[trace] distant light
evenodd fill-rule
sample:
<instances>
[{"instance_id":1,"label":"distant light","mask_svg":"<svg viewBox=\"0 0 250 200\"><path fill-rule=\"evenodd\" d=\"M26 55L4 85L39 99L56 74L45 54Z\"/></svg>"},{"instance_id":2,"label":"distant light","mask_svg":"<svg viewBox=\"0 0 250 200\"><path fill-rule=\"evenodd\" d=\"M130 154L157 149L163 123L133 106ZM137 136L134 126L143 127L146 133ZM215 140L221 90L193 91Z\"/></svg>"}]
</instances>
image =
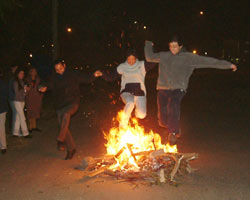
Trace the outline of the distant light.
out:
<instances>
[{"instance_id":1,"label":"distant light","mask_svg":"<svg viewBox=\"0 0 250 200\"><path fill-rule=\"evenodd\" d=\"M27 63L29 67L31 64L30 62Z\"/></svg>"},{"instance_id":2,"label":"distant light","mask_svg":"<svg viewBox=\"0 0 250 200\"><path fill-rule=\"evenodd\" d=\"M51 44L51 47L54 47L54 44Z\"/></svg>"},{"instance_id":3,"label":"distant light","mask_svg":"<svg viewBox=\"0 0 250 200\"><path fill-rule=\"evenodd\" d=\"M146 31L147 27L146 26L143 27Z\"/></svg>"},{"instance_id":4,"label":"distant light","mask_svg":"<svg viewBox=\"0 0 250 200\"><path fill-rule=\"evenodd\" d=\"M209 53L206 52L203 54L207 55Z\"/></svg>"},{"instance_id":5,"label":"distant light","mask_svg":"<svg viewBox=\"0 0 250 200\"><path fill-rule=\"evenodd\" d=\"M29 57L32 58L34 56L31 54L29 54Z\"/></svg>"},{"instance_id":6,"label":"distant light","mask_svg":"<svg viewBox=\"0 0 250 200\"><path fill-rule=\"evenodd\" d=\"M135 21L134 20L134 24L137 24L139 22Z\"/></svg>"},{"instance_id":7,"label":"distant light","mask_svg":"<svg viewBox=\"0 0 250 200\"><path fill-rule=\"evenodd\" d=\"M203 15L205 13L202 11L200 11L200 15Z\"/></svg>"},{"instance_id":8,"label":"distant light","mask_svg":"<svg viewBox=\"0 0 250 200\"><path fill-rule=\"evenodd\" d=\"M67 28L67 32L72 32L72 29L71 28Z\"/></svg>"},{"instance_id":9,"label":"distant light","mask_svg":"<svg viewBox=\"0 0 250 200\"><path fill-rule=\"evenodd\" d=\"M195 50L193 50L193 54L196 54L198 52Z\"/></svg>"},{"instance_id":10,"label":"distant light","mask_svg":"<svg viewBox=\"0 0 250 200\"><path fill-rule=\"evenodd\" d=\"M45 46L43 43L42 47L44 48Z\"/></svg>"}]
</instances>

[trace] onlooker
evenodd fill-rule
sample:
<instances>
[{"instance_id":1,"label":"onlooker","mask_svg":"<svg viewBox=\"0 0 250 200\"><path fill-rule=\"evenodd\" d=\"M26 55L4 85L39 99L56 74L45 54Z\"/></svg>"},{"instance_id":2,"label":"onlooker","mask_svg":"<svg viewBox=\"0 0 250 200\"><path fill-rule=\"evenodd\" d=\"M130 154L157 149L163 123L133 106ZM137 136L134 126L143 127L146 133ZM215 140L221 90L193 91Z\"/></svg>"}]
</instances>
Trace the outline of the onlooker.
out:
<instances>
[{"instance_id":1,"label":"onlooker","mask_svg":"<svg viewBox=\"0 0 250 200\"><path fill-rule=\"evenodd\" d=\"M8 92L7 85L3 79L3 71L4 70L0 69L0 147L2 154L6 153L7 148L6 139L5 124L6 118L6 114L8 110Z\"/></svg>"},{"instance_id":2,"label":"onlooker","mask_svg":"<svg viewBox=\"0 0 250 200\"><path fill-rule=\"evenodd\" d=\"M183 51L182 47L182 43L180 39L176 34L169 40L169 47L170 51L166 52L162 52L156 53L153 52L153 43L149 41L146 41L145 46L145 57L148 62L152 62L159 63L159 72L157 84L158 96L158 115L159 125L163 127L168 129L168 139L171 145L176 143L177 140L180 136L179 126L180 114L180 107L181 101L186 92L188 85L189 79L195 69L200 68L207 68L230 69L236 72L237 68L234 64L224 60L220 60L213 58L209 57L201 56L188 52Z\"/></svg>"},{"instance_id":3,"label":"onlooker","mask_svg":"<svg viewBox=\"0 0 250 200\"><path fill-rule=\"evenodd\" d=\"M65 150L64 146L66 143L67 150L67 154L64 160L72 159L76 151L75 143L69 128L71 118L77 111L79 107L80 103L80 90L79 85L82 83L89 83L96 78L92 75L82 74L78 74L66 67L65 60L59 59L54 62L54 72L51 78L48 82L46 87L40 87L39 91L44 92L48 89L51 89L55 99L55 103L58 120L60 128L59 134L57 138L57 146L58 150L63 151Z\"/></svg>"},{"instance_id":4,"label":"onlooker","mask_svg":"<svg viewBox=\"0 0 250 200\"><path fill-rule=\"evenodd\" d=\"M10 86L9 94L11 107L12 109L12 133L14 137L24 136L26 138L31 138L27 127L26 120L24 113L25 97L28 87L25 85L24 80L24 70L20 67L16 70L14 79L11 85Z\"/></svg>"},{"instance_id":5,"label":"onlooker","mask_svg":"<svg viewBox=\"0 0 250 200\"><path fill-rule=\"evenodd\" d=\"M37 127L37 119L39 119L41 110L43 94L38 91L38 87L40 83L40 78L37 73L37 71L35 68L31 68L29 71L28 76L26 80L29 88L26 97L26 102L27 114L29 131L30 133L33 131L42 131L38 128Z\"/></svg>"}]
</instances>

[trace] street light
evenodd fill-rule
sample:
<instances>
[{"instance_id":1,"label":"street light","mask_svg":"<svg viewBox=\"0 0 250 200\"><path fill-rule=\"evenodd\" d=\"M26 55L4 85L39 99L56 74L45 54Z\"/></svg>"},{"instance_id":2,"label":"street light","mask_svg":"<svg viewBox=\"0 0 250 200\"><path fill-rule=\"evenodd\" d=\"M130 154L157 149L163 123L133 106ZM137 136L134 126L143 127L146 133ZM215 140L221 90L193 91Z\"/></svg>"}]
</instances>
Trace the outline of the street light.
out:
<instances>
[{"instance_id":1,"label":"street light","mask_svg":"<svg viewBox=\"0 0 250 200\"><path fill-rule=\"evenodd\" d=\"M69 26L67 29L67 32L71 33L72 31L72 30Z\"/></svg>"},{"instance_id":2,"label":"street light","mask_svg":"<svg viewBox=\"0 0 250 200\"><path fill-rule=\"evenodd\" d=\"M193 50L193 54L196 54L198 52L195 50Z\"/></svg>"},{"instance_id":3,"label":"street light","mask_svg":"<svg viewBox=\"0 0 250 200\"><path fill-rule=\"evenodd\" d=\"M200 11L200 15L203 15L205 13L202 11Z\"/></svg>"},{"instance_id":4,"label":"street light","mask_svg":"<svg viewBox=\"0 0 250 200\"><path fill-rule=\"evenodd\" d=\"M31 58L34 56L30 53L29 56Z\"/></svg>"},{"instance_id":5,"label":"street light","mask_svg":"<svg viewBox=\"0 0 250 200\"><path fill-rule=\"evenodd\" d=\"M146 26L143 27L146 31L147 27Z\"/></svg>"}]
</instances>

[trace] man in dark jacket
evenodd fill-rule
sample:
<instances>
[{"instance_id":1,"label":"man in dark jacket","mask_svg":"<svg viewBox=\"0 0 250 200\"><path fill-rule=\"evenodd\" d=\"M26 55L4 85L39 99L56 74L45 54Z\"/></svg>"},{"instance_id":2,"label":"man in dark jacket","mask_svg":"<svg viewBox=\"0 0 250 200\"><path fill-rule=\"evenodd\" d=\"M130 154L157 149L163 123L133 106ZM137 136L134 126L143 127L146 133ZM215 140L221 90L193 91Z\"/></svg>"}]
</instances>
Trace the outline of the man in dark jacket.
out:
<instances>
[{"instance_id":1,"label":"man in dark jacket","mask_svg":"<svg viewBox=\"0 0 250 200\"><path fill-rule=\"evenodd\" d=\"M80 103L80 90L79 85L82 83L89 83L95 79L94 75L89 76L85 74L78 74L74 72L67 68L65 63L63 59L59 59L55 61L54 67L55 71L46 85L46 87L41 87L39 90L44 93L48 89L52 91L54 97L56 110L60 127L59 134L57 138L57 144L58 150L64 151L64 144L66 144L67 150L67 154L64 160L72 159L76 151L74 141L71 133L69 129L70 121L72 115L76 113L79 107Z\"/></svg>"},{"instance_id":2,"label":"man in dark jacket","mask_svg":"<svg viewBox=\"0 0 250 200\"><path fill-rule=\"evenodd\" d=\"M1 68L0 71L0 147L2 154L6 153L7 146L6 141L5 123L6 119L6 114L8 110L8 89L7 85L3 79L3 72Z\"/></svg>"},{"instance_id":3,"label":"man in dark jacket","mask_svg":"<svg viewBox=\"0 0 250 200\"><path fill-rule=\"evenodd\" d=\"M195 69L200 68L232 69L234 71L238 70L236 66L228 61L215 59L210 57L201 56L188 52L182 51L182 43L179 37L175 35L170 39L169 43L169 47L170 51L166 52L161 52L157 53L153 52L153 43L149 41L146 41L145 46L145 57L148 62L152 62L159 63L159 72L157 84L158 96L157 95L158 105L158 121L160 126L168 129L168 140L171 145L175 144L178 137L180 137L179 127L180 111L180 107L181 101L186 92L188 85L189 79Z\"/></svg>"}]
</instances>

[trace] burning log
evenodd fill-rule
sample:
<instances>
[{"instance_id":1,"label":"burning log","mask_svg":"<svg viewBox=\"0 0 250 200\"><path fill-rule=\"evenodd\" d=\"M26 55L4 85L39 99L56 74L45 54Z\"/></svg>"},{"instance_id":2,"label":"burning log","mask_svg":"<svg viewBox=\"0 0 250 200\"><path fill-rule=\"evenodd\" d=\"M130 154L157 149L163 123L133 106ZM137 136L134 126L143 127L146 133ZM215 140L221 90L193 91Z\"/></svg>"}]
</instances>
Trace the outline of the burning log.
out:
<instances>
[{"instance_id":1,"label":"burning log","mask_svg":"<svg viewBox=\"0 0 250 200\"><path fill-rule=\"evenodd\" d=\"M90 157L84 158L83 162L85 166L84 172L84 176L90 177L94 177L103 174L113 177L117 179L122 179L130 181L133 180L142 180L146 181L163 183L170 182L174 182L176 174L183 175L182 170L186 173L192 173L194 170L190 167L189 161L193 160L198 158L198 154L194 153L164 153L162 149L154 151L142 152L135 153L134 156L144 156L141 162L143 164L137 164L142 167L137 171L129 170L123 169L125 170L113 170L111 166L116 162L114 158L118 155L112 156L105 156L101 158L94 158ZM134 161L139 161L138 159ZM181 167L182 171L180 169Z\"/></svg>"},{"instance_id":2,"label":"burning log","mask_svg":"<svg viewBox=\"0 0 250 200\"><path fill-rule=\"evenodd\" d=\"M144 133L144 128L138 125L137 121L133 118L133 126L129 124L127 128L120 129L117 127L112 128L108 134L104 134L107 141L105 145L107 149L107 156L96 158L89 157L85 158L80 166L75 168L84 171L84 176L93 177L104 174L118 179L122 179L130 181L139 180L156 183L174 182L176 175L183 175L194 171L189 164L190 161L198 158L198 154L194 153L178 153L176 145L172 146L168 144L162 144L160 135L151 131L148 133ZM117 117L122 120L123 115Z\"/></svg>"}]
</instances>

